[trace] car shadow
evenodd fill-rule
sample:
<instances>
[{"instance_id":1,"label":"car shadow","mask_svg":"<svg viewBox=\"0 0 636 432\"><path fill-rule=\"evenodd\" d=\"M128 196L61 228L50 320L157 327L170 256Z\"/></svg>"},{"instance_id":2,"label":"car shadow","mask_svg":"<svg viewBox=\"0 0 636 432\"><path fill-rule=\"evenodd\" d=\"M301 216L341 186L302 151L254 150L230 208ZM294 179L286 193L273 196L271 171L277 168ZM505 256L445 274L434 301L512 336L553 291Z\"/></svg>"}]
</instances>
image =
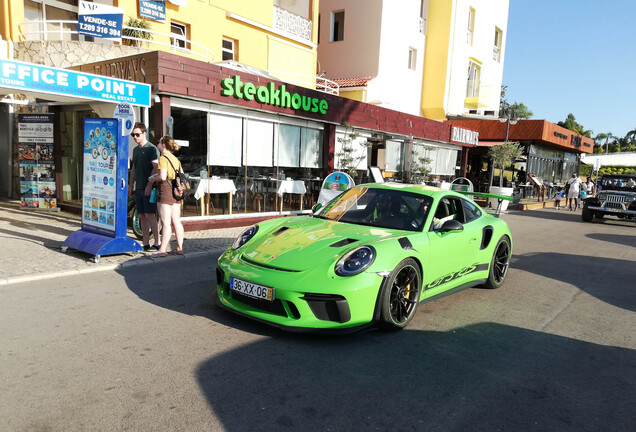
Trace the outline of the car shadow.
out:
<instances>
[{"instance_id":1,"label":"car shadow","mask_svg":"<svg viewBox=\"0 0 636 432\"><path fill-rule=\"evenodd\" d=\"M425 331L406 331L388 334L378 332L337 338L291 335L269 338L211 358L199 366L196 375L201 389L215 415L221 420L226 431L270 430L343 431L454 431L523 430L530 431L631 430L636 419L636 386L636 350L604 346L554 335L493 323L482 323L445 332Z\"/></svg>"},{"instance_id":2,"label":"car shadow","mask_svg":"<svg viewBox=\"0 0 636 432\"><path fill-rule=\"evenodd\" d=\"M633 261L589 255L566 254L560 253L527 253L529 254L513 255L510 266L514 269L521 270L550 279L567 283L609 304L628 310L636 312L636 291L627 288L634 286L634 274Z\"/></svg>"},{"instance_id":3,"label":"car shadow","mask_svg":"<svg viewBox=\"0 0 636 432\"><path fill-rule=\"evenodd\" d=\"M636 248L636 235L624 235L608 234L594 233L590 233L585 236L591 239L604 241L609 243L616 244L620 244Z\"/></svg>"}]
</instances>

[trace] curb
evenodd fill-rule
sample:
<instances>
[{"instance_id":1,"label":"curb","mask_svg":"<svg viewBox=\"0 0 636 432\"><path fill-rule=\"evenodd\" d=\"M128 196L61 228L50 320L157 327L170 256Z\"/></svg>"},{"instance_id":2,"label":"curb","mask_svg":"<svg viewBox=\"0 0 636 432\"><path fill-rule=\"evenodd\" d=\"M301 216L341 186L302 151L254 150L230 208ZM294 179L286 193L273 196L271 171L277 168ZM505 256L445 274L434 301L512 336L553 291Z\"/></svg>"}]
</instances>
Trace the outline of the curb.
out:
<instances>
[{"instance_id":1,"label":"curb","mask_svg":"<svg viewBox=\"0 0 636 432\"><path fill-rule=\"evenodd\" d=\"M94 267L74 270L66 270L55 272L44 273L32 275L11 276L4 278L0 278L0 286L6 286L19 283L36 281L54 278L94 273L105 271L124 269L131 267L153 264L157 262L175 261L181 259L192 259L207 256L211 256L218 252L223 252L226 248L218 248L210 250L193 252L182 255L171 254L165 257L158 257L154 258L150 256L146 256L116 264L98 265Z\"/></svg>"}]
</instances>

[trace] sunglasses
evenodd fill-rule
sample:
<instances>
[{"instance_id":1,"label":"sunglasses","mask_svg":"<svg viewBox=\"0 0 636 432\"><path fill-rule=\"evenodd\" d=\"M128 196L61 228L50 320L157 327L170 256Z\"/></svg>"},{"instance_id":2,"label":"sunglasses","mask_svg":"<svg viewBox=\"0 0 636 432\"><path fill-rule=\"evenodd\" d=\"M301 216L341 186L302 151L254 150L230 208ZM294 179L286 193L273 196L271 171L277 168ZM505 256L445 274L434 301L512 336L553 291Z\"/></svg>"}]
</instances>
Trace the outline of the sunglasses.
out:
<instances>
[{"instance_id":1,"label":"sunglasses","mask_svg":"<svg viewBox=\"0 0 636 432\"><path fill-rule=\"evenodd\" d=\"M141 133L131 133L130 136L133 137L139 137L143 134Z\"/></svg>"}]
</instances>

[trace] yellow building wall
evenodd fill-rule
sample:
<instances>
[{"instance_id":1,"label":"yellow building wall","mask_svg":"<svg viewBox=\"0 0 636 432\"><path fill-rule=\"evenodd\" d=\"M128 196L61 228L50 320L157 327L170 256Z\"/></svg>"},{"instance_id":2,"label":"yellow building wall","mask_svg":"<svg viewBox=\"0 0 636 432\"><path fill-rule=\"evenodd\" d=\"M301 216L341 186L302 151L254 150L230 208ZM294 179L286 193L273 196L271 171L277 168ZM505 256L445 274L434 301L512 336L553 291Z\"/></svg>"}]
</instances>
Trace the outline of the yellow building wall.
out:
<instances>
[{"instance_id":1,"label":"yellow building wall","mask_svg":"<svg viewBox=\"0 0 636 432\"><path fill-rule=\"evenodd\" d=\"M185 25L188 29L188 39L212 51L214 55L214 62L222 61L222 39L226 37L237 41L235 49L237 61L262 70L280 70L311 75L316 74L317 53L316 48L317 34L318 0L308 0L311 10L308 14L313 21L312 40L305 43L288 38L273 29L273 0L189 0L186 6L178 6L166 1L166 19L164 23L148 20L151 29L166 35L153 35L152 41L170 45L170 22L174 21ZM24 14L23 0L0 0L0 34L4 40L18 41L18 24L25 21ZM138 12L138 0L114 0L113 5L124 9L124 26L130 18L140 19ZM170 47L151 43L141 45L147 49L174 52ZM200 56L189 55L183 51L176 51L177 54L200 60ZM204 50L192 44L191 49L203 54ZM288 43L277 42L269 36L279 39ZM228 17L228 13L236 14L237 18Z\"/></svg>"},{"instance_id":2,"label":"yellow building wall","mask_svg":"<svg viewBox=\"0 0 636 432\"><path fill-rule=\"evenodd\" d=\"M422 112L424 117L432 119L446 119L444 107L448 65L452 17L452 9L454 1L444 0L429 0L429 13L427 23L427 29L422 94Z\"/></svg>"},{"instance_id":3,"label":"yellow building wall","mask_svg":"<svg viewBox=\"0 0 636 432\"><path fill-rule=\"evenodd\" d=\"M362 102L366 102L366 97L367 93L366 90L350 90L340 89L340 96Z\"/></svg>"}]
</instances>

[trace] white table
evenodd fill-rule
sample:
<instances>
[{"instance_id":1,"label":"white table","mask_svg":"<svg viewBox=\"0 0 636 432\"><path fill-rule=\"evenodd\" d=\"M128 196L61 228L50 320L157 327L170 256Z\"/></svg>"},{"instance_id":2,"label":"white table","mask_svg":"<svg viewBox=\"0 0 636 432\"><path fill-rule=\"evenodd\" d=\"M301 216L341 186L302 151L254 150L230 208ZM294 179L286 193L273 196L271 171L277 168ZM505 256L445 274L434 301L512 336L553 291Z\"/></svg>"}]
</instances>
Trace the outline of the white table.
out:
<instances>
[{"instance_id":1,"label":"white table","mask_svg":"<svg viewBox=\"0 0 636 432\"><path fill-rule=\"evenodd\" d=\"M301 195L300 200L300 210L303 211L303 198L306 191L306 187L304 182L300 180L283 180L279 182L278 194L281 198L280 203L280 210L282 213L283 203L283 198L284 193L299 194Z\"/></svg>"},{"instance_id":2,"label":"white table","mask_svg":"<svg viewBox=\"0 0 636 432\"><path fill-rule=\"evenodd\" d=\"M213 178L209 178L207 179L202 179L198 180L198 184L194 195L195 199L200 200L200 207L199 211L200 215L209 215L209 194L219 194L228 193L228 200L229 214L232 214L232 195L236 193L237 189L233 181L229 179Z\"/></svg>"}]
</instances>

